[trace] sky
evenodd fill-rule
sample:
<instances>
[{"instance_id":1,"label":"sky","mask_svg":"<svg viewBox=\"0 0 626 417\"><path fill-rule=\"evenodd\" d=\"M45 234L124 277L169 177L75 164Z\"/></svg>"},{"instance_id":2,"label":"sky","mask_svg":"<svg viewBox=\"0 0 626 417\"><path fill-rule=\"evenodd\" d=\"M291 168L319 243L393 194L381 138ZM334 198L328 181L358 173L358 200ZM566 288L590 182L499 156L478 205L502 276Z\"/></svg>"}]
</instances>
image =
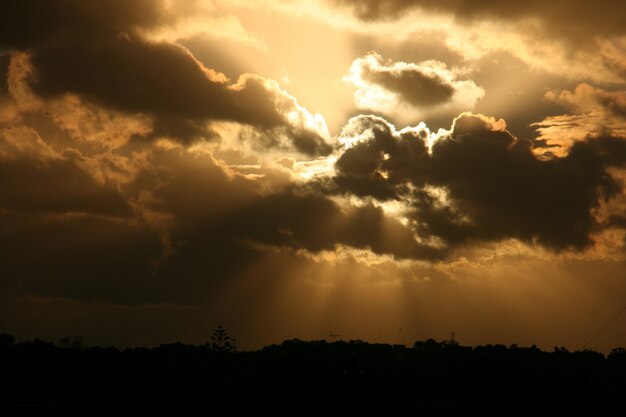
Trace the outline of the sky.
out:
<instances>
[{"instance_id":1,"label":"sky","mask_svg":"<svg viewBox=\"0 0 626 417\"><path fill-rule=\"evenodd\" d=\"M626 313L588 344L590 339L626 305L626 7L616 0L503 2L490 0L133 0L11 0L0 2L0 329L22 339L80 336L86 345L151 346L172 342L205 343L219 323L247 350L293 338L358 340L411 345L415 340L456 338L461 344L512 344L606 351L626 344Z\"/></svg>"}]
</instances>

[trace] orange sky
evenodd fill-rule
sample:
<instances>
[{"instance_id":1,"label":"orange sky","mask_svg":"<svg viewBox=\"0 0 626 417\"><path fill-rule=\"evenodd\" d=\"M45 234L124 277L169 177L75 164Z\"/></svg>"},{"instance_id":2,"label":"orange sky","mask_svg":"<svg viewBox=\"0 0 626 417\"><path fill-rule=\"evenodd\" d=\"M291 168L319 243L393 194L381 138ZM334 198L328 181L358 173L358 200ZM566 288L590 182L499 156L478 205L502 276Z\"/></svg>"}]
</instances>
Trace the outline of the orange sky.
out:
<instances>
[{"instance_id":1,"label":"orange sky","mask_svg":"<svg viewBox=\"0 0 626 417\"><path fill-rule=\"evenodd\" d=\"M626 214L626 54L625 7L611 0L586 5L573 1L506 3L491 1L324 0L292 1L112 0L90 4L76 0L13 1L0 4L0 247L0 329L20 338L82 336L86 344L151 345L177 340L201 344L220 322L249 349L290 338L321 339L334 332L343 338L411 344L418 339L456 337L463 344L500 343L578 349L626 304L625 258ZM626 315L615 321L590 347L604 351L625 343Z\"/></svg>"}]
</instances>

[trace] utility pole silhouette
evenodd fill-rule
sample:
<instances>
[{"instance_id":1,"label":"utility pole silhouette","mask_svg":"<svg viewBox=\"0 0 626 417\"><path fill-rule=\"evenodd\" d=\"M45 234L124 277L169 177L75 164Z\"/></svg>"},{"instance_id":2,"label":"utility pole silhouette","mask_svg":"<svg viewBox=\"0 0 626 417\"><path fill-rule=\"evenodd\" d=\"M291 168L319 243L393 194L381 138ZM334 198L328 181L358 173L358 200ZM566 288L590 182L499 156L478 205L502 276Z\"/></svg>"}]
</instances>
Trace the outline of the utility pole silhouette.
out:
<instances>
[{"instance_id":1,"label":"utility pole silhouette","mask_svg":"<svg viewBox=\"0 0 626 417\"><path fill-rule=\"evenodd\" d=\"M336 342L336 338L342 335L339 334L335 334L331 332L330 334L330 338L331 338L333 342Z\"/></svg>"}]
</instances>

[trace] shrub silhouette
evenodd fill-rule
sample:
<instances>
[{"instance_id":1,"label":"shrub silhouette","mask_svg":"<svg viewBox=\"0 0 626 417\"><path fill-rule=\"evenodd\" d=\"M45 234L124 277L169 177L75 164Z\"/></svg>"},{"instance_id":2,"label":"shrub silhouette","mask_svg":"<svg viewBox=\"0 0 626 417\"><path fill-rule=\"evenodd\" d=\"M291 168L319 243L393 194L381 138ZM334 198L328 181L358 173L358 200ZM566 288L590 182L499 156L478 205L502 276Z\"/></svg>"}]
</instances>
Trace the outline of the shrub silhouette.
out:
<instances>
[{"instance_id":1,"label":"shrub silhouette","mask_svg":"<svg viewBox=\"0 0 626 417\"><path fill-rule=\"evenodd\" d=\"M58 343L61 348L68 349L80 350L83 348L82 337L78 336L76 336L72 338L68 336L64 336L66 337L61 338Z\"/></svg>"}]
</instances>

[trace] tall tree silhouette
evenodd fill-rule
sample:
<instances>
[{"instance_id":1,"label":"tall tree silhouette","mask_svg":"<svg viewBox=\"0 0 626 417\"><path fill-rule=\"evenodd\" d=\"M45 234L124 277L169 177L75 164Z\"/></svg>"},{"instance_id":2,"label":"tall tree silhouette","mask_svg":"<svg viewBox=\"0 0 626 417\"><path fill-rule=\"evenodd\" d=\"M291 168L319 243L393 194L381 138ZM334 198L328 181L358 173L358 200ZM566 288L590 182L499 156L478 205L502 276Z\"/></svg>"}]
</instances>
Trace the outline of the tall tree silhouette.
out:
<instances>
[{"instance_id":1,"label":"tall tree silhouette","mask_svg":"<svg viewBox=\"0 0 626 417\"><path fill-rule=\"evenodd\" d=\"M222 325L218 325L218 326L211 336L211 348L217 352L221 353L230 352L235 350L235 346L227 332Z\"/></svg>"}]
</instances>

